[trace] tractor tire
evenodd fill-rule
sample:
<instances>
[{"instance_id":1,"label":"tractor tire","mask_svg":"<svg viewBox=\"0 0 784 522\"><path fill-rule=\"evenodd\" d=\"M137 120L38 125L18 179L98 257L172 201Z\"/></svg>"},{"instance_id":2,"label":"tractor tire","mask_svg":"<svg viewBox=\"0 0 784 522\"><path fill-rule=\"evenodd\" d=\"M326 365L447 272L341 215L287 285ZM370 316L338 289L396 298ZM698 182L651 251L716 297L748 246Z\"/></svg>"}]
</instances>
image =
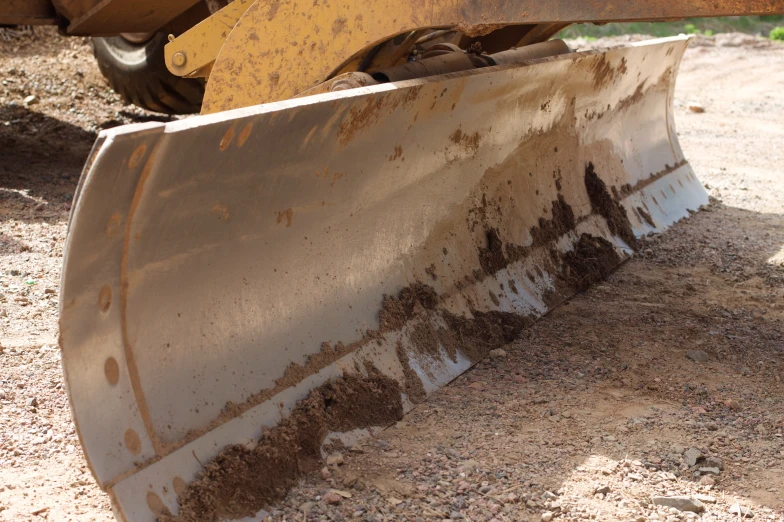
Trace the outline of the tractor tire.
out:
<instances>
[{"instance_id":1,"label":"tractor tire","mask_svg":"<svg viewBox=\"0 0 784 522\"><path fill-rule=\"evenodd\" d=\"M154 33L148 38L139 38L135 35L110 37L96 37L91 39L94 55L102 73L114 91L121 95L126 102L151 111L168 114L189 114L199 112L204 94L204 79L182 78L174 75L165 67L164 48L168 38L162 33Z\"/></svg>"}]
</instances>

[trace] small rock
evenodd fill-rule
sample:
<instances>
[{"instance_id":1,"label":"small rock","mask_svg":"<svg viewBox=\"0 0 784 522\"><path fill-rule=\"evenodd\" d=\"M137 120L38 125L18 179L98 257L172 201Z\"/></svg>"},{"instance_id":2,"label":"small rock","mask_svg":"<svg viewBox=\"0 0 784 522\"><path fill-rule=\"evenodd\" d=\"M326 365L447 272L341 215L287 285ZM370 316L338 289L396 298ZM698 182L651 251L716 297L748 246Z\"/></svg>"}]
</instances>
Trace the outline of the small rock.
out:
<instances>
[{"instance_id":1,"label":"small rock","mask_svg":"<svg viewBox=\"0 0 784 522\"><path fill-rule=\"evenodd\" d=\"M737 503L732 505L729 509L729 513L736 516L743 518L753 518L754 514L749 508L741 506Z\"/></svg>"},{"instance_id":2,"label":"small rock","mask_svg":"<svg viewBox=\"0 0 784 522\"><path fill-rule=\"evenodd\" d=\"M687 358L695 362L701 363L705 363L709 361L709 355L705 352L701 350L688 350L686 354Z\"/></svg>"},{"instance_id":3,"label":"small rock","mask_svg":"<svg viewBox=\"0 0 784 522\"><path fill-rule=\"evenodd\" d=\"M699 467L699 472L703 474L709 474L716 475L720 474L720 472L719 468L713 467Z\"/></svg>"},{"instance_id":4,"label":"small rock","mask_svg":"<svg viewBox=\"0 0 784 522\"><path fill-rule=\"evenodd\" d=\"M472 471L476 469L480 466L479 462L475 460L469 459L470 460L463 461L459 467L458 470L462 472L468 471Z\"/></svg>"},{"instance_id":5,"label":"small rock","mask_svg":"<svg viewBox=\"0 0 784 522\"><path fill-rule=\"evenodd\" d=\"M312 502L304 502L299 506L299 510L305 514L307 514L311 511L315 504Z\"/></svg>"},{"instance_id":6,"label":"small rock","mask_svg":"<svg viewBox=\"0 0 784 522\"><path fill-rule=\"evenodd\" d=\"M722 459L718 457L707 457L704 462L704 465L707 467L717 468L720 470L724 470L724 464Z\"/></svg>"},{"instance_id":7,"label":"small rock","mask_svg":"<svg viewBox=\"0 0 784 522\"><path fill-rule=\"evenodd\" d=\"M341 502L343 497L334 492L330 491L323 496L322 499L325 503L335 505Z\"/></svg>"},{"instance_id":8,"label":"small rock","mask_svg":"<svg viewBox=\"0 0 784 522\"><path fill-rule=\"evenodd\" d=\"M24 98L23 103L26 107L27 106L34 104L38 102L38 98L34 95L28 95L28 96Z\"/></svg>"},{"instance_id":9,"label":"small rock","mask_svg":"<svg viewBox=\"0 0 784 522\"><path fill-rule=\"evenodd\" d=\"M732 410L736 411L741 409L741 405L739 401L735 399L728 399L724 401L724 405L728 408Z\"/></svg>"},{"instance_id":10,"label":"small rock","mask_svg":"<svg viewBox=\"0 0 784 522\"><path fill-rule=\"evenodd\" d=\"M658 496L653 498L653 505L675 508L679 511L686 511L699 513L705 510L704 505L697 499L685 496L676 496L670 497Z\"/></svg>"},{"instance_id":11,"label":"small rock","mask_svg":"<svg viewBox=\"0 0 784 522\"><path fill-rule=\"evenodd\" d=\"M340 453L333 453L327 457L326 462L328 466L338 466L344 464L344 456Z\"/></svg>"},{"instance_id":12,"label":"small rock","mask_svg":"<svg viewBox=\"0 0 784 522\"><path fill-rule=\"evenodd\" d=\"M494 349L489 351L489 356L492 358L503 358L507 356L507 352L504 350L500 348L496 349Z\"/></svg>"},{"instance_id":13,"label":"small rock","mask_svg":"<svg viewBox=\"0 0 784 522\"><path fill-rule=\"evenodd\" d=\"M611 492L611 488L608 485L604 485L599 487L594 490L594 494L605 494L605 495Z\"/></svg>"},{"instance_id":14,"label":"small rock","mask_svg":"<svg viewBox=\"0 0 784 522\"><path fill-rule=\"evenodd\" d=\"M552 512L548 511L541 514L541 521L544 522L551 522L553 519L554 515Z\"/></svg>"},{"instance_id":15,"label":"small rock","mask_svg":"<svg viewBox=\"0 0 784 522\"><path fill-rule=\"evenodd\" d=\"M26 400L25 406L34 408L38 406L38 403L36 398L35 397L31 397Z\"/></svg>"},{"instance_id":16,"label":"small rock","mask_svg":"<svg viewBox=\"0 0 784 522\"><path fill-rule=\"evenodd\" d=\"M708 475L703 475L705 476L700 477L700 484L705 485L711 486L715 485L715 479L712 477Z\"/></svg>"},{"instance_id":17,"label":"small rock","mask_svg":"<svg viewBox=\"0 0 784 522\"><path fill-rule=\"evenodd\" d=\"M398 499L394 497L390 497L386 499L393 507L398 505L402 503L402 500Z\"/></svg>"},{"instance_id":18,"label":"small rock","mask_svg":"<svg viewBox=\"0 0 784 522\"><path fill-rule=\"evenodd\" d=\"M353 487L357 484L358 480L358 476L354 474L347 474L343 479L343 485L346 487Z\"/></svg>"},{"instance_id":19,"label":"small rock","mask_svg":"<svg viewBox=\"0 0 784 522\"><path fill-rule=\"evenodd\" d=\"M699 494L697 494L693 497L701 502L708 504L715 504L717 501L717 499L711 496L707 495Z\"/></svg>"},{"instance_id":20,"label":"small rock","mask_svg":"<svg viewBox=\"0 0 784 522\"><path fill-rule=\"evenodd\" d=\"M700 105L692 104L688 106L688 108L691 112L698 113L704 113L705 111L704 107Z\"/></svg>"},{"instance_id":21,"label":"small rock","mask_svg":"<svg viewBox=\"0 0 784 522\"><path fill-rule=\"evenodd\" d=\"M50 295L56 294L56 290L52 288L45 288L44 293Z\"/></svg>"},{"instance_id":22,"label":"small rock","mask_svg":"<svg viewBox=\"0 0 784 522\"><path fill-rule=\"evenodd\" d=\"M321 469L320 474L321 478L324 480L328 480L331 476L331 474L328 468L326 466Z\"/></svg>"},{"instance_id":23,"label":"small rock","mask_svg":"<svg viewBox=\"0 0 784 522\"><path fill-rule=\"evenodd\" d=\"M695 448L691 448L684 453L684 459L686 463L689 467L696 465L698 459L702 456L700 451Z\"/></svg>"},{"instance_id":24,"label":"small rock","mask_svg":"<svg viewBox=\"0 0 784 522\"><path fill-rule=\"evenodd\" d=\"M755 431L761 435L767 435L768 432L764 425L760 424L758 424L755 429Z\"/></svg>"}]
</instances>

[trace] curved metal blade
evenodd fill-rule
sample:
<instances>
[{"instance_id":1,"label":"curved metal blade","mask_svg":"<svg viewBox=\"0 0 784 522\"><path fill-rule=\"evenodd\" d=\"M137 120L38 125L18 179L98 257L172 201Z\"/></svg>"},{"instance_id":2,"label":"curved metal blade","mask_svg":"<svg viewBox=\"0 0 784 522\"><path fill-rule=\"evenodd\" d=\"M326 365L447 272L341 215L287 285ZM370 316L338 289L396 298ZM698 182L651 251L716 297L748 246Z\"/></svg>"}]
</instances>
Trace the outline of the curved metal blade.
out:
<instances>
[{"instance_id":1,"label":"curved metal blade","mask_svg":"<svg viewBox=\"0 0 784 522\"><path fill-rule=\"evenodd\" d=\"M263 428L278 425L311 391L346 374L391 385L389 416L400 415L573 293L603 277L629 255L639 235L662 230L707 202L707 196L679 149L672 118L673 83L687 39L671 38L599 52L576 53L529 63L313 96L175 122L106 130L85 172L71 221L62 281L61 346L71 402L82 443L97 481L111 493L121 520L149 520L180 508L177 496L224 447L259 439ZM325 430L364 433L395 418L362 416L326 425ZM231 518L254 514L250 504L245 514L227 510L213 514Z\"/></svg>"}]
</instances>

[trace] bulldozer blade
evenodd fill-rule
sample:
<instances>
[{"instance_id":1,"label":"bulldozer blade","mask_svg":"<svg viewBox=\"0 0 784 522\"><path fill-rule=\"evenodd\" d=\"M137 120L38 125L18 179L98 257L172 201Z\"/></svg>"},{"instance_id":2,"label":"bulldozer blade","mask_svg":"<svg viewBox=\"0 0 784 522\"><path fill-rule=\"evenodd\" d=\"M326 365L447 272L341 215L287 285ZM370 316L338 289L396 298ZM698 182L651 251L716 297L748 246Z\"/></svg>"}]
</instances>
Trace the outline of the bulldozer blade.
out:
<instances>
[{"instance_id":1,"label":"bulldozer blade","mask_svg":"<svg viewBox=\"0 0 784 522\"><path fill-rule=\"evenodd\" d=\"M62 279L61 342L64 369L78 433L97 482L111 494L118 519L138 522L185 514L207 520L252 517L319 460L322 443L339 439L346 443L388 425L490 352L517 338L522 330L562 301L602 279L640 246L640 236L663 230L707 202L707 195L681 152L674 127L672 105L675 76L688 40L681 36L599 51L578 52L529 62L311 96L162 124L147 123L103 131L82 176L71 219Z\"/></svg>"}]
</instances>

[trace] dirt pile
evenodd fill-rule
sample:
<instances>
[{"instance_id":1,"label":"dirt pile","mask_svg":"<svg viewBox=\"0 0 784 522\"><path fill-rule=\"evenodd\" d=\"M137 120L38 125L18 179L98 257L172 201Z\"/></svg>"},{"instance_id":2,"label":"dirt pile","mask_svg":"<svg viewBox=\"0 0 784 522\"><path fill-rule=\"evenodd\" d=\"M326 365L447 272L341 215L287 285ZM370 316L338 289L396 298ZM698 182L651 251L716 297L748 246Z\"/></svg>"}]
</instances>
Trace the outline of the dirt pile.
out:
<instances>
[{"instance_id":1,"label":"dirt pile","mask_svg":"<svg viewBox=\"0 0 784 522\"><path fill-rule=\"evenodd\" d=\"M164 512L158 513L160 521L195 522L242 518L255 515L259 510L282 498L302 474L315 471L323 465L321 451L322 442L330 432L347 432L355 429L390 425L403 417L403 410L398 383L371 370L369 377L347 375L314 390L277 426L266 431L255 447L233 446L224 449L218 456L208 463L197 479L179 496L180 511L175 518Z\"/></svg>"},{"instance_id":2,"label":"dirt pile","mask_svg":"<svg viewBox=\"0 0 784 522\"><path fill-rule=\"evenodd\" d=\"M621 260L614 245L604 238L592 236L587 234L582 234L579 240L575 245L573 250L566 253L564 259L567 266L566 277L570 284L580 290L584 290L590 286L607 278L617 267Z\"/></svg>"}]
</instances>

